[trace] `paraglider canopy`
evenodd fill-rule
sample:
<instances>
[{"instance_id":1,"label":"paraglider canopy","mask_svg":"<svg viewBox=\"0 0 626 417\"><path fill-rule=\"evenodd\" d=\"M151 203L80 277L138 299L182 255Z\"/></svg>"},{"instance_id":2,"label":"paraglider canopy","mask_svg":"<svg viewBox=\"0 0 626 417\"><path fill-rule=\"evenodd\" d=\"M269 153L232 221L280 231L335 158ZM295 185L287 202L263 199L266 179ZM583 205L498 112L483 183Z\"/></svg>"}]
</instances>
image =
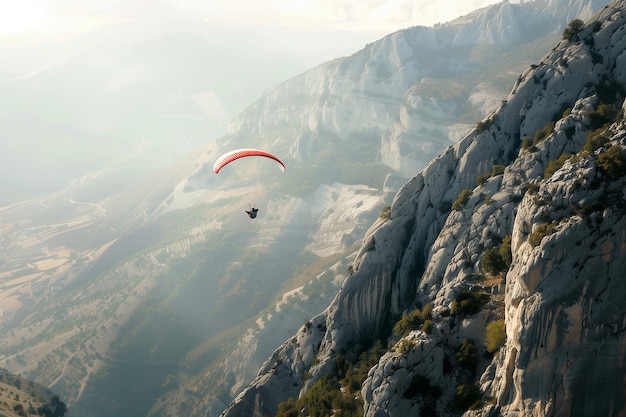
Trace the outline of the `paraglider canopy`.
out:
<instances>
[{"instance_id":1,"label":"paraglider canopy","mask_svg":"<svg viewBox=\"0 0 626 417\"><path fill-rule=\"evenodd\" d=\"M241 158L255 156L265 157L274 160L282 171L286 170L285 166L279 158L272 154L268 152L262 150L256 149L250 149L239 149L228 152L218 158L215 162L213 168L214 171L217 175L221 169L225 166L234 161Z\"/></svg>"}]
</instances>

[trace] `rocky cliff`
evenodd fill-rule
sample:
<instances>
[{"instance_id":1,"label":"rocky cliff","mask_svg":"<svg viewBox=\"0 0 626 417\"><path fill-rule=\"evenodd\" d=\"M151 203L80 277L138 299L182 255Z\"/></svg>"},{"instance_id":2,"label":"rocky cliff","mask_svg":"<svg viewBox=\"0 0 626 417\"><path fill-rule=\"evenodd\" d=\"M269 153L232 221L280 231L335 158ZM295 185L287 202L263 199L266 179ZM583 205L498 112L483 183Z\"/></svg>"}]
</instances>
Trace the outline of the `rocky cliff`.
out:
<instances>
[{"instance_id":1,"label":"rocky cliff","mask_svg":"<svg viewBox=\"0 0 626 417\"><path fill-rule=\"evenodd\" d=\"M292 340L303 348L297 372L311 372L310 387L334 364L316 357L319 347L325 352L358 340L348 357L352 361L377 338L385 339L399 315L428 300L414 295L430 250L461 188L474 188L471 175L491 173L492 165L510 163L520 145L512 142L496 161L468 159L456 173L456 165L470 140L410 184L429 184L418 213L406 214L414 202L396 203L391 217L382 200L389 204L399 188L445 148L459 140L506 98L518 74L532 62L537 62L549 47L538 48L549 41L551 48L572 14L598 8L598 1L571 1L567 3L548 2L502 3L436 28L411 28L388 36L349 57L334 60L275 87L233 121L227 136L178 162L167 171L101 199L92 187L99 177L85 178L60 194L2 208L0 309L1 322L0 364L56 389L78 415L93 416L125 412L129 415L217 415L254 377L258 369L280 342L291 338L303 322L309 334L325 338L324 345L309 344L303 334ZM240 146L271 147L288 162L287 174L254 168L217 176L210 169L218 152ZM515 129L515 112L527 112L523 134L544 126L551 103L534 112L519 101L511 107L506 128L518 140L522 134ZM334 304L328 324L325 315L308 320L326 308L348 272L354 275ZM242 222L242 211L252 200L263 206L260 222ZM458 253L441 243L435 271L443 276L446 259ZM381 213L358 258L353 246ZM497 150L501 139L489 138L482 132L473 134ZM491 39L480 37L478 21L490 24ZM456 43L470 36L488 43L472 46ZM544 37L532 42L514 33ZM470 178L461 187L451 178ZM359 280L367 282L367 292L360 290ZM297 393L301 387L290 385L290 392ZM493 195L490 208L500 201ZM488 118L482 125L493 130ZM558 99L574 100L570 94Z\"/></svg>"},{"instance_id":2,"label":"rocky cliff","mask_svg":"<svg viewBox=\"0 0 626 417\"><path fill-rule=\"evenodd\" d=\"M284 145L289 156L297 161L306 160L323 148L329 139L346 143L350 139L376 145L371 149L378 154L380 162L394 169L395 175L410 178L448 145L456 142L471 129L473 123L493 110L510 89L510 72L518 73L540 56L535 56L537 50L544 50L542 44L547 36L551 45L570 20L575 17L586 19L605 5L606 1L561 0L528 2L516 4L504 2L481 9L451 22L431 27L413 27L393 33L347 57L328 62L276 86L238 116L229 126L227 140L240 142L270 138L273 146ZM501 61L506 61L507 69L501 72Z\"/></svg>"},{"instance_id":3,"label":"rocky cliff","mask_svg":"<svg viewBox=\"0 0 626 417\"><path fill-rule=\"evenodd\" d=\"M293 396L303 402L326 375L345 381L340 363L347 359L354 367L365 366L362 358L376 340L386 341L387 351L369 369L357 396L367 417L418 415L619 415L626 412L624 385L626 350L623 273L626 257L626 129L623 100L626 93L626 0L616 0L580 27L570 25L563 38L544 58L521 75L506 100L463 139L447 149L400 189L393 201L389 215L380 217L366 234L345 282L330 305L272 354L250 386L224 411L223 417L277 414L278 404ZM398 332L397 320L421 316L406 332Z\"/></svg>"}]
</instances>

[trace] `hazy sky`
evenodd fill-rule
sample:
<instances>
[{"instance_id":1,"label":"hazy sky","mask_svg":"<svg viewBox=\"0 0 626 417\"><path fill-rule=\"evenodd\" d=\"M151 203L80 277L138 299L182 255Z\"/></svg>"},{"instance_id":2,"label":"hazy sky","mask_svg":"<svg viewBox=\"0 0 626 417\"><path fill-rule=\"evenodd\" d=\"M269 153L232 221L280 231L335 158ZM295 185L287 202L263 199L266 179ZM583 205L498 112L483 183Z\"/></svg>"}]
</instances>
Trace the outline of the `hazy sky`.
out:
<instances>
[{"instance_id":1,"label":"hazy sky","mask_svg":"<svg viewBox=\"0 0 626 417\"><path fill-rule=\"evenodd\" d=\"M173 5L202 13L209 19L248 23L291 26L295 30L316 28L317 30L334 29L353 31L372 31L390 33L396 30L415 25L431 26L437 23L443 23L481 7L498 2L492 0L287 0L164 0ZM0 0L2 21L1 33L5 36L9 34L23 33L29 31L43 32L85 29L103 22L98 17L99 13L121 2L121 0ZM143 6L157 0L138 0Z\"/></svg>"}]
</instances>

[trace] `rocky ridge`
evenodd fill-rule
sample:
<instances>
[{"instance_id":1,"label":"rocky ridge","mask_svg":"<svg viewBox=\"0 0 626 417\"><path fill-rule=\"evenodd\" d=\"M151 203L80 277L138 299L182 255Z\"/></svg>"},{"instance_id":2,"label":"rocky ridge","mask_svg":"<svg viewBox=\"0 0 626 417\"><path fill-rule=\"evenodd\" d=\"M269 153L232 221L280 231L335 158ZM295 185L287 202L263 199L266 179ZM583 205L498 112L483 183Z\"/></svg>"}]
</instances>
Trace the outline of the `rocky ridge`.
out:
<instances>
[{"instance_id":1,"label":"rocky ridge","mask_svg":"<svg viewBox=\"0 0 626 417\"><path fill-rule=\"evenodd\" d=\"M356 363L375 339L389 340L395 322L404 314L427 305L432 305L432 330L415 330L396 341L370 370L360 392L366 417L401 416L417 412L458 415L470 406L458 409L459 392L468 387L477 401L467 415L605 415L624 413L623 389L625 329L624 290L619 278L625 266L626 246L624 152L626 141L623 101L626 78L625 1L613 1L579 31L558 44L541 61L523 73L504 103L463 139L445 151L400 189L392 204L389 218L379 218L366 234L352 266L352 272L328 308L313 319L268 359L251 385L225 411L222 416L275 415L279 402L303 395L323 376L335 374L338 353ZM482 353L487 325L503 316L507 339L489 360L478 354L473 372L468 372L459 362L459 347L471 342ZM511 236L511 262L502 286L489 288L480 279L487 274L482 263L487 249L500 247L506 236ZM503 286L504 299L492 296L479 312L463 310L459 305L474 294L485 296ZM438 395L409 388L420 378L425 378Z\"/></svg>"},{"instance_id":2,"label":"rocky ridge","mask_svg":"<svg viewBox=\"0 0 626 417\"><path fill-rule=\"evenodd\" d=\"M110 348L130 333L124 330L132 318L142 314L152 295L167 282L169 266L194 256L212 242L218 231L233 227L248 199L250 187L219 188L210 167L218 149L210 144L208 152L188 158L157 178L124 190L123 194L96 201L77 197L75 190L57 197L25 202L1 212L6 220L0 242L4 244L7 270L3 270L2 317L7 336L0 341L0 364L54 388L66 398L74 413L83 414L115 405L110 399L124 401L118 393L109 397L95 376L104 366L111 369L119 358ZM288 82L262 97L271 108L257 104L232 124L251 127L233 131L217 144L223 147L277 145L290 159L289 173L306 172L319 186L312 194L317 198L289 197L268 201L266 208L275 215L263 219L263 233L246 233L252 247L269 249L300 225L304 207L315 207L304 213L314 219L307 242L307 250L322 256L352 243L355 237L359 237L381 210L371 202L381 196L360 183L336 184L337 178L323 178L308 174L313 165L306 157L327 151L333 144L342 144L341 152L353 156L355 148L372 167L374 155L388 143L390 151L380 152L382 161L401 174L386 182L384 191L390 200L402 184L445 146L460 139L471 127L460 122L441 130L440 136L431 120L445 121L459 103L429 96L427 91L441 87L441 79L422 77L417 84L412 68L420 74L463 74L468 68L466 57L448 59L443 57L453 49L450 36L461 27L457 25L429 28L413 28L385 38L353 56L327 64L330 73L316 80L313 73L296 78L308 80L306 85ZM150 376L133 386L175 387L178 403L172 402L170 415L184 415L193 405L195 414L213 415L255 376L251 374L274 349L277 341L286 340L306 318L323 310L343 279L354 254L348 255L319 277L334 279L323 285L323 295L312 296L287 311L287 305L278 302L262 311L263 326L251 326L231 359L219 362L220 379L208 379L207 362L177 364L160 378ZM469 83L473 96L482 99L481 112L489 111L502 100L491 84L475 88ZM164 346L158 338L143 341L148 347L140 356L141 361ZM560 17L543 29L560 31L566 22ZM174 216L198 215L173 227ZM415 148L415 138L426 141L416 153L406 154ZM190 292L196 294L215 292L196 287ZM371 120L371 126L364 130L358 120ZM195 306L200 312L209 303L204 300ZM204 203L212 208L210 212L200 213ZM337 205L346 195L346 204L356 197L353 204ZM190 357L203 347L192 345ZM160 235L163 226L175 235ZM184 276L176 274L174 282L181 283ZM524 7L546 5L537 1ZM318 276L308 282L315 288ZM522 9L516 5L510 9L516 13ZM123 392L133 398L130 387ZM410 96L401 90L408 85ZM330 210L316 211L320 205ZM342 102L355 105L346 109ZM219 402L209 396L220 395ZM277 178L267 176L270 184ZM199 338L212 336L201 332ZM251 290L253 281L244 286ZM108 386L121 385L116 380ZM162 406L160 398L154 408Z\"/></svg>"},{"instance_id":3,"label":"rocky ridge","mask_svg":"<svg viewBox=\"0 0 626 417\"><path fill-rule=\"evenodd\" d=\"M413 27L393 33L366 47L349 57L337 59L314 68L271 89L229 124L226 141L259 140L269 136L274 147L284 145L287 149L286 154L295 161L305 160L315 154L330 137L340 142L356 136L362 143L375 142L380 162L394 169L395 175L410 178L446 147L462 138L473 126L461 118L465 101L471 97L485 96L486 102L479 106L479 118L485 116L499 104L500 97L506 96L510 87L499 73L477 84L473 74L488 60L482 58L479 46L522 46L540 38L557 36L573 17L587 19L604 5L606 1L547 1L539 1L516 4L504 2L481 9L454 21L432 27ZM520 71L532 61L522 60L514 71ZM518 59L509 57L510 62Z\"/></svg>"}]
</instances>

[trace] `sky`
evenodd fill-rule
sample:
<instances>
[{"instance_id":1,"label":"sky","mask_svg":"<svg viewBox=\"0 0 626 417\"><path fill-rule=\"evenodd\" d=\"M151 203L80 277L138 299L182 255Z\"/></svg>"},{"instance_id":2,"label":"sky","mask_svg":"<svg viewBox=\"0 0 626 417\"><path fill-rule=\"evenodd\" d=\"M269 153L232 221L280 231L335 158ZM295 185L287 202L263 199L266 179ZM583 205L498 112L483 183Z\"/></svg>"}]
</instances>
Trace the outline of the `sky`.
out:
<instances>
[{"instance_id":1,"label":"sky","mask_svg":"<svg viewBox=\"0 0 626 417\"><path fill-rule=\"evenodd\" d=\"M357 32L381 32L388 33L411 26L420 25L431 26L437 23L444 23L479 8L498 2L493 0L382 0L183 0L163 0L179 7L205 15L209 19L244 23L291 27L294 31L301 30L341 30ZM43 33L84 30L104 23L98 16L99 12L121 2L121 0L0 0L1 27L0 36L6 36L32 32ZM155 0L139 0L146 5Z\"/></svg>"}]
</instances>

